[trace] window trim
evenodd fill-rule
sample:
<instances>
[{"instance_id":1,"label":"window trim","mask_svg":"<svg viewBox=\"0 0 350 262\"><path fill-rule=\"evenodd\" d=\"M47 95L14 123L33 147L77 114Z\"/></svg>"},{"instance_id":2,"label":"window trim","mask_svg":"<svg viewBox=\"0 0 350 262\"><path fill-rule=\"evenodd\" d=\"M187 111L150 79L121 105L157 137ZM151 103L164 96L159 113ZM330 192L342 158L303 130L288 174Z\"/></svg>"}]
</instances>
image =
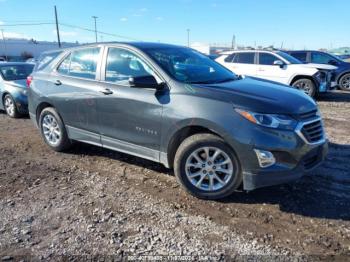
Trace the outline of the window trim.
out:
<instances>
[{"instance_id":1,"label":"window trim","mask_svg":"<svg viewBox=\"0 0 350 262\"><path fill-rule=\"evenodd\" d=\"M100 45L95 45L97 46L85 46L68 50L62 56L55 66L53 70L53 73L57 76L64 77L81 80L92 81L96 82L100 81L100 77L101 59L104 50L104 46ZM96 70L95 79L92 79L74 76L68 75L63 74L58 71L58 69L65 59L74 52L86 49L92 49L95 48L100 48L98 56L98 58L96 66Z\"/></svg>"},{"instance_id":2,"label":"window trim","mask_svg":"<svg viewBox=\"0 0 350 262\"><path fill-rule=\"evenodd\" d=\"M123 46L108 45L104 47L104 49L101 62L100 73L100 82L106 84L122 87L124 87L133 88L129 85L126 85L115 83L108 81L105 80L106 71L107 65L107 61L109 49L120 49L125 50L137 56L143 60L146 64L146 65L150 67L157 76L162 82L167 83L167 82L164 78L159 72L153 64L149 61L150 59L140 52L136 50ZM146 89L155 90L152 88L144 88ZM168 89L168 85L164 85L167 87Z\"/></svg>"}]
</instances>

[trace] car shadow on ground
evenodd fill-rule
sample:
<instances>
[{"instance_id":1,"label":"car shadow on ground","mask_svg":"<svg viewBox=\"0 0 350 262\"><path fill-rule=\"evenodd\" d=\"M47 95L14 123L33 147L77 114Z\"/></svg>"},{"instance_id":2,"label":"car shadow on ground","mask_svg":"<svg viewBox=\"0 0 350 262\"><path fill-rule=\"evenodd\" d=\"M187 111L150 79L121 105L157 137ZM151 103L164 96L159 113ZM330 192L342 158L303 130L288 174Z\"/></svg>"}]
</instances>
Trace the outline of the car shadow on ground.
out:
<instances>
[{"instance_id":1,"label":"car shadow on ground","mask_svg":"<svg viewBox=\"0 0 350 262\"><path fill-rule=\"evenodd\" d=\"M331 175L325 173L327 180L322 174L330 171L322 166L310 173L306 175L298 181L288 184L268 187L259 189L249 192L237 192L222 200L218 201L219 203L232 204L236 203L243 204L267 204L278 205L282 212L292 213L308 217L317 218L323 218L339 220L350 220L350 172L346 179L346 188L341 189L344 194L336 194L340 190L337 186L332 187L333 183ZM148 169L166 175L173 176L173 172L160 164L125 154L81 143L77 143L68 153L72 154L104 157L118 161ZM348 154L350 149L350 145L346 145L330 144L331 148L340 149L337 154L339 158L346 157L342 152L345 151L344 154ZM326 164L332 165L331 161L335 161L333 156L332 160L326 160ZM340 172L336 167L332 172Z\"/></svg>"},{"instance_id":2,"label":"car shadow on ground","mask_svg":"<svg viewBox=\"0 0 350 262\"><path fill-rule=\"evenodd\" d=\"M318 102L350 102L350 91L344 91L338 90L336 91L330 92L322 94L319 95L316 100Z\"/></svg>"}]
</instances>

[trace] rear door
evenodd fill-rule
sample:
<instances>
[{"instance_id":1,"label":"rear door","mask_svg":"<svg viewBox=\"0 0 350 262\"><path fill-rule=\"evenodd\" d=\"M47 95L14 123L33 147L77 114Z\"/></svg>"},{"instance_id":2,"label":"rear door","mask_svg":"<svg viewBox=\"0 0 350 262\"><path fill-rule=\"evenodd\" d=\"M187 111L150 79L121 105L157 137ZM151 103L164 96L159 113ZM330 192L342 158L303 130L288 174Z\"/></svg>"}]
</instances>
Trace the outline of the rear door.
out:
<instances>
[{"instance_id":1,"label":"rear door","mask_svg":"<svg viewBox=\"0 0 350 262\"><path fill-rule=\"evenodd\" d=\"M258 60L257 77L277 82L283 83L287 83L289 79L288 69L288 65L286 65L282 67L278 65L274 65L275 61L279 60L283 62L280 58L271 53L263 52L259 52L258 55Z\"/></svg>"},{"instance_id":2,"label":"rear door","mask_svg":"<svg viewBox=\"0 0 350 262\"><path fill-rule=\"evenodd\" d=\"M91 143L100 144L100 137L98 134L98 127L96 109L96 96L100 95L100 88L97 76L100 58L102 54L100 47L90 47L76 50L67 55L59 65L52 75L48 87L48 91L54 104L58 110L67 128L70 138Z\"/></svg>"},{"instance_id":3,"label":"rear door","mask_svg":"<svg viewBox=\"0 0 350 262\"><path fill-rule=\"evenodd\" d=\"M255 56L255 52L238 52L232 57L232 61L231 63L227 63L230 70L239 75L256 76L256 69L257 71Z\"/></svg>"}]
</instances>

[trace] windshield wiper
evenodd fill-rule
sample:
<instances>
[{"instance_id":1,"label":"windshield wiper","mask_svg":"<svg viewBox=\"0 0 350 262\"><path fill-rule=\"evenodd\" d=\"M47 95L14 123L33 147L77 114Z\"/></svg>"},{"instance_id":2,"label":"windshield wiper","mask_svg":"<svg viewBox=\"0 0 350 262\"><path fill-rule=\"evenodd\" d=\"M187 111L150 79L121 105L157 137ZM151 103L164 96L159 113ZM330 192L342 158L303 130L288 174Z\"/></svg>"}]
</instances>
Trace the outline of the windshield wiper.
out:
<instances>
[{"instance_id":1,"label":"windshield wiper","mask_svg":"<svg viewBox=\"0 0 350 262\"><path fill-rule=\"evenodd\" d=\"M201 81L195 81L189 83L191 84L214 84L227 82L237 80L237 78L224 78L226 79L216 80L218 81L213 80Z\"/></svg>"},{"instance_id":2,"label":"windshield wiper","mask_svg":"<svg viewBox=\"0 0 350 262\"><path fill-rule=\"evenodd\" d=\"M233 81L238 79L236 78L227 78L225 79L220 80L213 82L216 83L221 83Z\"/></svg>"}]
</instances>

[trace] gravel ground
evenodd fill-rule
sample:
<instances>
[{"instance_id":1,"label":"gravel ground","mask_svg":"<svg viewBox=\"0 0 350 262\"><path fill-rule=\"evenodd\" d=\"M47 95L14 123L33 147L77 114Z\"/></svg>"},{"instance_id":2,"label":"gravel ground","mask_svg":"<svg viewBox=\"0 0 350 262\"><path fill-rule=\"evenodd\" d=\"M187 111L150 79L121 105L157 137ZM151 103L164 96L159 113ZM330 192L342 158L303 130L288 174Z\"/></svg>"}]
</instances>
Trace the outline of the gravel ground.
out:
<instances>
[{"instance_id":1,"label":"gravel ground","mask_svg":"<svg viewBox=\"0 0 350 262\"><path fill-rule=\"evenodd\" d=\"M116 152L78 143L68 153L55 153L45 145L30 120L26 118L15 120L0 112L0 260L62 260L99 258L128 259L142 258L147 259L162 259L241 260L289 261L292 256L299 260L333 260L346 261L350 253L350 135L350 93L336 92L320 97L318 101L324 118L330 143L330 151L325 164L295 183L261 189L249 193L238 192L221 201L209 201L199 200L188 195L179 187L171 171L158 164Z\"/></svg>"}]
</instances>

